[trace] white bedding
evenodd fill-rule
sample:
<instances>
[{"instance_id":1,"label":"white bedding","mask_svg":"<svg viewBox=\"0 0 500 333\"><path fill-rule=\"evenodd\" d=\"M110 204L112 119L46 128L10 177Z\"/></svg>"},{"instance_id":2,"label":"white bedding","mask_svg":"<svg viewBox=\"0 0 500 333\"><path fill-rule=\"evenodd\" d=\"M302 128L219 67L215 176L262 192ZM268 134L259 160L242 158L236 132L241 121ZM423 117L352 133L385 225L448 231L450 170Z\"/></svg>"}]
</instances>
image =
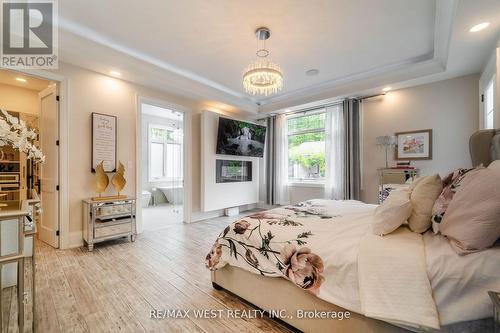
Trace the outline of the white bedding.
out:
<instances>
[{"instance_id":1,"label":"white bedding","mask_svg":"<svg viewBox=\"0 0 500 333\"><path fill-rule=\"evenodd\" d=\"M363 313L360 298L358 276L358 253L360 243L365 235L370 232L371 217L376 206L354 201L319 200L309 200L307 205L298 209L310 210L315 205L334 218L329 219L324 217L289 215L288 219L300 222L300 226L296 228L270 223L274 219L260 218L245 218L232 224L223 231L207 257L207 266L214 270L222 267L227 264L240 267L253 273L277 277L288 277L289 270L280 268L275 259L279 261L280 254L291 239L295 238L298 232L311 231L312 235L305 239L307 244L292 244L298 249L305 246L311 250L312 260L319 256L322 260L322 269L319 279L320 288L316 291L318 283L308 286L301 285L297 280L292 282L316 294L320 298L354 312ZM428 277L432 287L441 325L463 321L484 318L492 316L492 308L488 304L487 290L500 290L500 249L494 249L460 257L453 252L447 240L442 237L427 233L424 238ZM266 258L259 250L263 239L255 232L250 234L250 230L257 227L257 223L262 226L262 234L270 231L273 235L270 248L278 254ZM276 220L292 211L281 208L266 212L271 216L276 215ZM239 221L245 221L243 233L232 232ZM257 262L263 273L248 265L248 261ZM225 238L231 238L238 241L235 246L229 244ZM234 248L242 253L235 254ZM246 255L248 248L251 253Z\"/></svg>"},{"instance_id":2,"label":"white bedding","mask_svg":"<svg viewBox=\"0 0 500 333\"><path fill-rule=\"evenodd\" d=\"M413 232L408 228L403 227L383 237L371 234L367 234L363 239L359 248L358 263L360 298L364 315L370 317L420 329L432 328L440 329L439 317L433 297L430 283L427 275L424 243L421 235Z\"/></svg>"},{"instance_id":3,"label":"white bedding","mask_svg":"<svg viewBox=\"0 0 500 333\"><path fill-rule=\"evenodd\" d=\"M430 230L423 235L426 253L427 271L442 325L463 321L474 320L493 316L493 310L491 302L487 295L487 291L500 291L500 245L487 250L462 256L457 255L453 250L444 236L434 234Z\"/></svg>"}]
</instances>

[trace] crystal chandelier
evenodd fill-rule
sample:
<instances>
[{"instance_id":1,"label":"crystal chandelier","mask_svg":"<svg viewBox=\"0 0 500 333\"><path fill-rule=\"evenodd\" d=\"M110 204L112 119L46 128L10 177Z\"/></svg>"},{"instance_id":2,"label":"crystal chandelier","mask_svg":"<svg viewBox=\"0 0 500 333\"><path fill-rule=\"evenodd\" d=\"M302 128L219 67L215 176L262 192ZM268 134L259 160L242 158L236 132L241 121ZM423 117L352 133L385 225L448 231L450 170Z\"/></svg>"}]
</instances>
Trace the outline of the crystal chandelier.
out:
<instances>
[{"instance_id":1,"label":"crystal chandelier","mask_svg":"<svg viewBox=\"0 0 500 333\"><path fill-rule=\"evenodd\" d=\"M256 30L256 36L259 42L263 42L263 46L257 50L256 54L259 58L251 63L245 70L243 76L243 86L247 92L253 95L258 95L256 94L267 96L275 94L283 88L283 75L280 67L267 58L270 52L265 47L265 41L270 38L270 29L263 27Z\"/></svg>"}]
</instances>

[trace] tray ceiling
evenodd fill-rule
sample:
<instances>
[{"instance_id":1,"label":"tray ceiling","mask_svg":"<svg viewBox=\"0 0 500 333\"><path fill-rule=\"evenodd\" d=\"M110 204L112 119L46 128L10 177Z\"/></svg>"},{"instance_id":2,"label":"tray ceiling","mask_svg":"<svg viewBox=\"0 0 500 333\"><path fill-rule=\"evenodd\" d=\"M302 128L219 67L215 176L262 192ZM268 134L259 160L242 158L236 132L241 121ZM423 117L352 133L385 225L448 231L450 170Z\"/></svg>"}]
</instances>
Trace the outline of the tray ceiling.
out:
<instances>
[{"instance_id":1,"label":"tray ceiling","mask_svg":"<svg viewBox=\"0 0 500 333\"><path fill-rule=\"evenodd\" d=\"M266 105L281 104L286 100L322 92L346 83L380 76L386 73L407 69L415 71L415 66L428 66L415 77L433 70L443 70L446 66L453 19L459 5L458 1L412 0L341 1L337 0L289 1L284 0L268 1L261 0L251 1L198 0L178 1L85 0L59 3L61 34L61 60L82 65L100 67L99 71L107 71L101 63L84 58L78 48L85 44L88 54L105 58L105 51L96 49L104 47L161 68L165 72L163 78L155 78L160 82L204 95L254 111ZM253 30L262 25L269 27L273 33L268 44L272 59L282 67L285 78L284 88L279 94L268 98L253 97L245 93L241 83L242 71L254 57L257 45ZM126 63L108 53L107 60L116 59L117 64L105 63L109 67L119 67ZM310 69L319 69L319 75L308 76L305 72ZM135 66L131 66L131 76Z\"/></svg>"}]
</instances>

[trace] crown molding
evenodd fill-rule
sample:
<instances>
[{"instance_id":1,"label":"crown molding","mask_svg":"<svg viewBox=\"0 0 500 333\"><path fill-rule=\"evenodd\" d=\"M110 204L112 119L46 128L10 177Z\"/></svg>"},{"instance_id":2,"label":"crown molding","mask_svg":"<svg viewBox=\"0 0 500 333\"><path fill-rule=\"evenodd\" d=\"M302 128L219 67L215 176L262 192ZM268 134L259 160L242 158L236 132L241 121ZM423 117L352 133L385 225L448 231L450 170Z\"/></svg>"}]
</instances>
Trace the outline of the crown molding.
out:
<instances>
[{"instance_id":1,"label":"crown molding","mask_svg":"<svg viewBox=\"0 0 500 333\"><path fill-rule=\"evenodd\" d=\"M351 94L365 90L367 81L373 84L371 88L388 84L412 79L427 75L435 74L446 71L447 60L454 20L458 4L458 0L441 0L436 2L435 26L434 31L434 43L433 52L397 63L382 67L377 68L321 83L316 85L293 91L264 99L259 102L259 113L267 113L285 108L301 101L307 103L321 96L329 96L328 98L345 94Z\"/></svg>"},{"instance_id":2,"label":"crown molding","mask_svg":"<svg viewBox=\"0 0 500 333\"><path fill-rule=\"evenodd\" d=\"M454 20L456 15L458 4L458 0L441 0L436 2L435 28L434 47L434 58L442 63L443 67L446 68L452 33Z\"/></svg>"},{"instance_id":3,"label":"crown molding","mask_svg":"<svg viewBox=\"0 0 500 333\"><path fill-rule=\"evenodd\" d=\"M108 76L111 67L120 68L121 79L166 92L176 94L189 99L195 99L202 102L216 101L233 106L246 112L257 113L259 108L255 100L241 93L235 92L221 85L159 60L139 53L131 49L122 47L104 38L94 31L72 23L64 18L60 18L60 45L65 47L58 49L60 61L95 71Z\"/></svg>"},{"instance_id":4,"label":"crown molding","mask_svg":"<svg viewBox=\"0 0 500 333\"><path fill-rule=\"evenodd\" d=\"M434 43L432 52L386 66L380 67L338 78L300 89L259 100L187 70L141 52L127 47L103 36L91 29L61 17L59 19L60 34L66 43L64 50L60 50L60 57L62 61L90 69L108 75L107 65L118 63L128 71L127 75L122 75L122 79L157 89L163 90L193 99L218 101L251 113L265 113L316 100L352 94L379 86L439 73L446 71L448 55L454 20L459 0L437 0L435 12Z\"/></svg>"},{"instance_id":5,"label":"crown molding","mask_svg":"<svg viewBox=\"0 0 500 333\"><path fill-rule=\"evenodd\" d=\"M322 89L318 89L314 92L310 91L307 93L290 96L286 99L280 100L276 100L271 103L259 106L259 114L266 114L276 112L280 113L287 110L292 107L310 103L315 103L319 101L329 100L333 98L337 99L349 97L357 97L361 95L370 94L379 92L382 87L390 83L407 81L413 79L427 76L446 71L441 62L435 59L415 63L411 65L399 67L389 71L381 72L376 75L367 75L360 79L353 79L340 82L331 83Z\"/></svg>"},{"instance_id":6,"label":"crown molding","mask_svg":"<svg viewBox=\"0 0 500 333\"><path fill-rule=\"evenodd\" d=\"M408 69L409 70L411 66L428 63L434 61L433 53L431 53L386 66L374 68L370 70L361 72L351 75L346 76L307 87L264 99L260 101L259 111L272 105L278 103L288 100L301 97L318 94L325 91L332 90L342 86L357 82L361 82L371 78L385 75L392 72Z\"/></svg>"}]
</instances>

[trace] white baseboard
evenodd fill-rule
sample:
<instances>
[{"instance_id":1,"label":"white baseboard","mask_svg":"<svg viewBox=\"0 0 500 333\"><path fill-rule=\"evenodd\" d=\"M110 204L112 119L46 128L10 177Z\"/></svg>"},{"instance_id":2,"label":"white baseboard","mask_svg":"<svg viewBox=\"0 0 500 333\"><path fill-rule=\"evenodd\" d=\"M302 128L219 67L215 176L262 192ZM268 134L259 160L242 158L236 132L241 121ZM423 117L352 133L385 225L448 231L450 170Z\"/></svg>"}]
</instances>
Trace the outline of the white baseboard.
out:
<instances>
[{"instance_id":1,"label":"white baseboard","mask_svg":"<svg viewBox=\"0 0 500 333\"><path fill-rule=\"evenodd\" d=\"M276 207L275 205L271 205L264 203L266 202L261 201L256 204L256 208L263 209L271 209Z\"/></svg>"},{"instance_id":2,"label":"white baseboard","mask_svg":"<svg viewBox=\"0 0 500 333\"><path fill-rule=\"evenodd\" d=\"M254 203L256 204L250 204L242 206L239 207L240 213L243 212L247 211L248 210L252 210L258 208L258 203Z\"/></svg>"},{"instance_id":3,"label":"white baseboard","mask_svg":"<svg viewBox=\"0 0 500 333\"><path fill-rule=\"evenodd\" d=\"M68 246L64 247L65 248L61 247L61 249L64 249L75 248L83 246L84 244L83 238L82 231L74 231L69 233L69 239Z\"/></svg>"},{"instance_id":4,"label":"white baseboard","mask_svg":"<svg viewBox=\"0 0 500 333\"><path fill-rule=\"evenodd\" d=\"M203 212L192 212L190 222L197 222L202 221L208 219L224 216L224 210L215 210L217 211Z\"/></svg>"},{"instance_id":5,"label":"white baseboard","mask_svg":"<svg viewBox=\"0 0 500 333\"><path fill-rule=\"evenodd\" d=\"M222 210L218 210L206 212L192 212L191 215L191 221L189 222L197 222L213 218L224 216L224 209L220 209ZM246 205L238 206L240 213L253 209L258 208L258 204L250 204Z\"/></svg>"}]
</instances>

